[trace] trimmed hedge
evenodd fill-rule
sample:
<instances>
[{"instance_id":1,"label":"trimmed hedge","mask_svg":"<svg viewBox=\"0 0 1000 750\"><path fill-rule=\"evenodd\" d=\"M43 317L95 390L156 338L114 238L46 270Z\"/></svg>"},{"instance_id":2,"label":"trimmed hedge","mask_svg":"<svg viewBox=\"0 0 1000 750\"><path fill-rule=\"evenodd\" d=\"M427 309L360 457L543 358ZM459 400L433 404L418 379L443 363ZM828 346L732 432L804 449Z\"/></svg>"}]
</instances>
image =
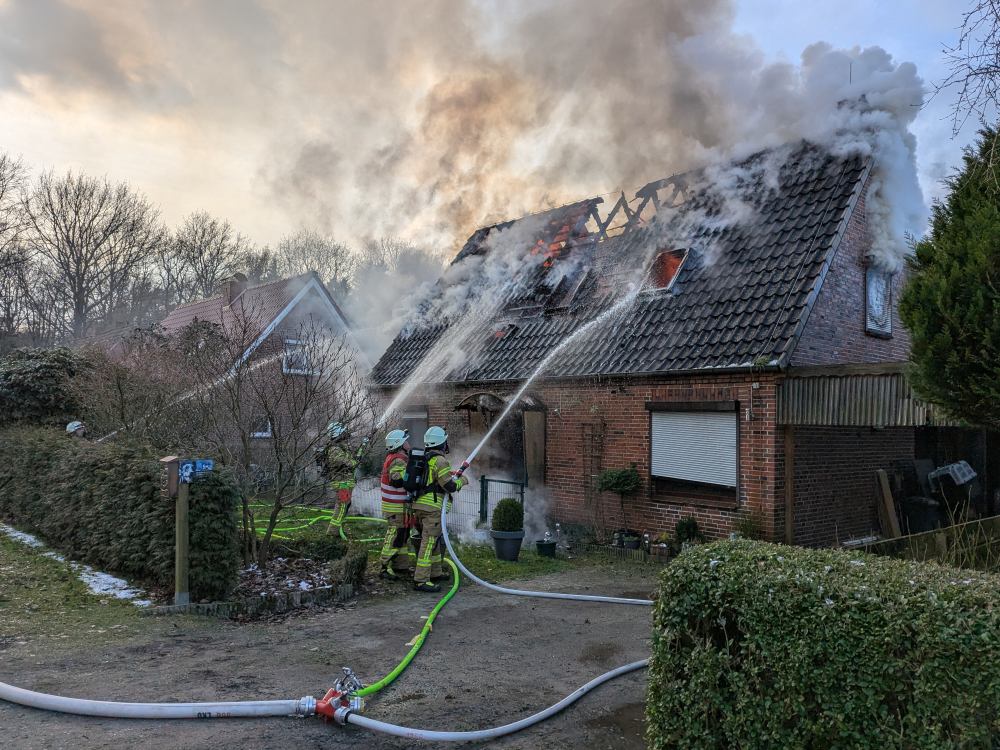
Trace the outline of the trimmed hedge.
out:
<instances>
[{"instance_id":1,"label":"trimmed hedge","mask_svg":"<svg viewBox=\"0 0 1000 750\"><path fill-rule=\"evenodd\" d=\"M0 431L0 517L20 529L37 535L49 545L72 558L150 586L174 588L174 503L161 494L162 472L156 457L144 449L124 444L99 444L73 439L59 431L34 428L19 428ZM222 471L198 479L192 486L190 500L190 585L192 600L223 600L235 586L238 566L237 525L234 512L239 496L235 485Z\"/></svg>"},{"instance_id":2,"label":"trimmed hedge","mask_svg":"<svg viewBox=\"0 0 1000 750\"><path fill-rule=\"evenodd\" d=\"M939 566L833 551L818 551L740 540L697 547L684 553L662 573L656 609L647 705L648 737L650 748L990 748L1000 735L1000 577Z\"/></svg>"}]
</instances>

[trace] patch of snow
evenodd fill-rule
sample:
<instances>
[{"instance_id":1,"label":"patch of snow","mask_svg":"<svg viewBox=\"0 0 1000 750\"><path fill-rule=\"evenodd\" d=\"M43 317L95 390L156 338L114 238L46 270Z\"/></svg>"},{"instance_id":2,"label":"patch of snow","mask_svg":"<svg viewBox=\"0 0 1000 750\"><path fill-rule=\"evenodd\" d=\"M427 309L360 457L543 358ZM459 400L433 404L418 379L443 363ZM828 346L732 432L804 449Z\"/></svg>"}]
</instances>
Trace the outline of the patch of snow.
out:
<instances>
[{"instance_id":1,"label":"patch of snow","mask_svg":"<svg viewBox=\"0 0 1000 750\"><path fill-rule=\"evenodd\" d=\"M136 606L143 607L152 606L152 601L143 597L148 596L143 590L132 587L124 580L103 572L94 570L91 566L67 560L62 554L46 549L40 554L61 563L66 563L93 594L101 596L111 596L118 599L128 600ZM29 547L42 549L46 546L34 536L17 530L5 524L0 524L0 531L9 537Z\"/></svg>"},{"instance_id":2,"label":"patch of snow","mask_svg":"<svg viewBox=\"0 0 1000 750\"><path fill-rule=\"evenodd\" d=\"M5 524L0 524L0 530L9 537L30 547L44 547L43 543L31 534L19 531Z\"/></svg>"}]
</instances>

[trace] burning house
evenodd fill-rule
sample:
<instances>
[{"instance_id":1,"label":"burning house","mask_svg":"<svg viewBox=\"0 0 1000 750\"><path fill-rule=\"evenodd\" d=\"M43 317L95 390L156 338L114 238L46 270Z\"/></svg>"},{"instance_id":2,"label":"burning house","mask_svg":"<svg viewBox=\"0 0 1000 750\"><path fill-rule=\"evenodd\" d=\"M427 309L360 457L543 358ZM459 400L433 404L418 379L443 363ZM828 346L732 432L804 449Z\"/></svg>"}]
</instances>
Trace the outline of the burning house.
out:
<instances>
[{"instance_id":1,"label":"burning house","mask_svg":"<svg viewBox=\"0 0 1000 750\"><path fill-rule=\"evenodd\" d=\"M504 281L476 281L475 269L467 273L475 302L458 312L429 301L415 321L401 331L371 373L415 433L428 423L444 424L459 445L485 433L540 364L544 366L513 406L481 471L545 487L555 519L668 532L681 517L694 517L709 536L726 535L741 514L753 519L768 538L821 546L879 531L875 470L913 464L937 416L912 396L901 370L910 346L895 307L903 275L875 258L866 200L873 178L873 160L860 156L836 156L807 143L754 155L748 161L650 183L628 200L624 194L605 211L600 197L475 231L451 265L485 269L489 256L517 246ZM617 498L597 491L600 472L632 465L641 473L642 489L621 508ZM436 292L441 299L454 292L443 281Z\"/></svg>"}]
</instances>

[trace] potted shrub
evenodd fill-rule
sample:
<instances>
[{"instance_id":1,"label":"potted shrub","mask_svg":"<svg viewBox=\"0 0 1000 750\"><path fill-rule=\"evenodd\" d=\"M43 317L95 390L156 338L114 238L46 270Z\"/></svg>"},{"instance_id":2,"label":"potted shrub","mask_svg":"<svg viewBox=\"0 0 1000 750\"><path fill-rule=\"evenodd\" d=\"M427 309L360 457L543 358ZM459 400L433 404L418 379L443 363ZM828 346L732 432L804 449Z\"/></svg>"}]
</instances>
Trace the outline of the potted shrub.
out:
<instances>
[{"instance_id":1,"label":"potted shrub","mask_svg":"<svg viewBox=\"0 0 1000 750\"><path fill-rule=\"evenodd\" d=\"M697 522L693 517L686 517L679 520L675 526L675 541L678 553L693 543L705 542L705 538L701 531Z\"/></svg>"},{"instance_id":2,"label":"potted shrub","mask_svg":"<svg viewBox=\"0 0 1000 750\"><path fill-rule=\"evenodd\" d=\"M641 485L641 478L634 464L629 467L621 469L609 469L602 472L598 478L598 490L612 492L619 495L623 528L615 532L615 544L630 549L638 549L641 543L640 533L624 527L626 523L625 498L635 494Z\"/></svg>"},{"instance_id":3,"label":"potted shrub","mask_svg":"<svg viewBox=\"0 0 1000 750\"><path fill-rule=\"evenodd\" d=\"M517 499L511 498L505 498L500 500L493 512L491 536L494 541L495 550L497 559L515 562L518 558L520 549L524 535L523 522L523 507Z\"/></svg>"}]
</instances>

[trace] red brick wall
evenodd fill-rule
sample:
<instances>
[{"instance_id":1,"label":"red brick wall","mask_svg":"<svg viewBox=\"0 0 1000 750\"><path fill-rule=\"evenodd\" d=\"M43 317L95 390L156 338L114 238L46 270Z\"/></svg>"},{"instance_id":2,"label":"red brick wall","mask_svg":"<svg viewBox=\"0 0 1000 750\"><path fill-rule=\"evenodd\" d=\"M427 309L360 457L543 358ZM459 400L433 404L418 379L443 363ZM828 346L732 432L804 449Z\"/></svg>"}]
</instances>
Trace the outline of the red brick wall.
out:
<instances>
[{"instance_id":1,"label":"red brick wall","mask_svg":"<svg viewBox=\"0 0 1000 750\"><path fill-rule=\"evenodd\" d=\"M865 197L863 193L856 206L838 250L832 262L801 337L791 358L791 364L796 366L853 363L897 362L907 360L909 353L909 337L898 316L898 300L904 281L902 272L894 274L892 293L892 337L887 339L866 333L865 283L866 257L872 246L867 226Z\"/></svg>"},{"instance_id":2,"label":"red brick wall","mask_svg":"<svg viewBox=\"0 0 1000 750\"><path fill-rule=\"evenodd\" d=\"M757 512L764 520L766 532L774 539L783 532L782 459L776 420L776 376L736 374L633 379L591 379L540 384L530 392L547 406L545 482L552 499L551 514L559 521L590 523L594 516L585 501L584 450L584 424L603 425L603 450L597 470L626 467L634 461L644 481L642 491L627 504L629 526L653 533L671 530L678 519L693 515L710 538L729 534L736 514L736 493L731 493L728 508L719 507L719 498L699 498L696 493L673 492L669 495L653 492L649 482L650 416L646 402L739 401L739 506ZM467 414L454 408L464 397L486 391L505 399L512 394L513 387L464 385L418 390L408 402L413 406L427 406L431 424L442 424L448 428L453 447L462 458L469 447ZM620 508L617 496L607 494L598 499L611 528L619 524ZM746 411L752 400L753 408L749 422Z\"/></svg>"},{"instance_id":3,"label":"red brick wall","mask_svg":"<svg viewBox=\"0 0 1000 750\"><path fill-rule=\"evenodd\" d=\"M877 430L865 427L800 427L795 427L794 508L795 543L808 546L826 546L836 544L850 538L879 532L875 471L880 468L891 470L895 462L908 461L914 456L914 430L910 428L896 428Z\"/></svg>"}]
</instances>

